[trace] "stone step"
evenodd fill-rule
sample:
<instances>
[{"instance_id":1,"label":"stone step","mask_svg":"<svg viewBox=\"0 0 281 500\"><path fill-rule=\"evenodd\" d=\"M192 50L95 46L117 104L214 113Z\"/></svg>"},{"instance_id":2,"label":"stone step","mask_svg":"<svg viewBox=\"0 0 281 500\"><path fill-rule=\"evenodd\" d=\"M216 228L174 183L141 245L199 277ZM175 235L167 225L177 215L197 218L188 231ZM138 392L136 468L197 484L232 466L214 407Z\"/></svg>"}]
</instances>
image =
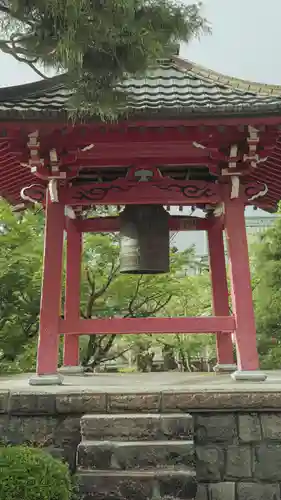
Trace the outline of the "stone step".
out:
<instances>
[{"instance_id":1,"label":"stone step","mask_svg":"<svg viewBox=\"0 0 281 500\"><path fill-rule=\"evenodd\" d=\"M169 466L176 468L189 468L194 466L194 444L192 440L169 441L131 441L127 442L121 441L83 441L78 445L77 454L77 466L87 469L134 469L139 468L144 469L157 468L161 468Z\"/></svg>"},{"instance_id":2,"label":"stone step","mask_svg":"<svg viewBox=\"0 0 281 500\"><path fill-rule=\"evenodd\" d=\"M143 500L158 499L170 497L186 500L193 500L196 496L197 486L194 473L190 471L176 471L161 469L146 471L142 470L132 471L104 471L100 470L94 471L82 471L78 469L77 476L79 488L79 496L84 500Z\"/></svg>"},{"instance_id":3,"label":"stone step","mask_svg":"<svg viewBox=\"0 0 281 500\"><path fill-rule=\"evenodd\" d=\"M84 415L81 419L81 426L82 440L102 440L133 441L140 440L144 441L161 440L184 440L193 439L193 420L191 415L183 413L177 413L173 414L98 414Z\"/></svg>"}]
</instances>

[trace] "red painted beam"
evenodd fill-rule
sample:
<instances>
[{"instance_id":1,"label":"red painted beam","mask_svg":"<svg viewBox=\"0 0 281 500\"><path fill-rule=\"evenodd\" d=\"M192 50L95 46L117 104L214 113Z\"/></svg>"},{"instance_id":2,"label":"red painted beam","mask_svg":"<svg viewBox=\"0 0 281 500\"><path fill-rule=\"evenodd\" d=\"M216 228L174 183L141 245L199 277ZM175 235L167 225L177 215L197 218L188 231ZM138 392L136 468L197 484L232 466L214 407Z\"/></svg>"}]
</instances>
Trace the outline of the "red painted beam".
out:
<instances>
[{"instance_id":1,"label":"red painted beam","mask_svg":"<svg viewBox=\"0 0 281 500\"><path fill-rule=\"evenodd\" d=\"M61 288L62 282L63 260L64 222L65 218L64 213L64 206L59 203L51 203L48 193L47 201L44 248L44 256L41 299L40 310L40 320L39 335L37 355L37 375L53 374L57 373L59 346L59 317L61 310Z\"/></svg>"},{"instance_id":2,"label":"red painted beam","mask_svg":"<svg viewBox=\"0 0 281 500\"><path fill-rule=\"evenodd\" d=\"M219 331L227 333L235 331L235 321L233 316L224 317L190 317L184 318L180 317L174 318L123 318L101 319L92 319L67 322L64 320L60 320L60 334L90 335L95 334L143 334L148 333L155 334L192 333L190 334L201 333L216 333Z\"/></svg>"},{"instance_id":3,"label":"red painted beam","mask_svg":"<svg viewBox=\"0 0 281 500\"><path fill-rule=\"evenodd\" d=\"M227 191L224 189L226 239L228 248L231 287L232 305L236 323L235 336L238 370L259 370L259 361L257 349L255 320L252 293L246 228L245 221L244 204L240 198L229 199Z\"/></svg>"},{"instance_id":4,"label":"red painted beam","mask_svg":"<svg viewBox=\"0 0 281 500\"><path fill-rule=\"evenodd\" d=\"M79 231L85 233L89 232L94 233L119 232L120 229L119 218L117 215L112 217L102 217L92 218L81 220L76 220L75 223L76 226ZM171 231L187 231L189 230L194 231L199 230L206 231L210 226L210 221L206 219L202 219L194 217L176 216L170 216L169 222L169 226Z\"/></svg>"},{"instance_id":5,"label":"red painted beam","mask_svg":"<svg viewBox=\"0 0 281 500\"><path fill-rule=\"evenodd\" d=\"M82 236L80 232L78 231L74 220L69 219L67 225L66 271L64 315L66 321L79 321L80 317L80 295L81 273ZM63 365L66 366L79 366L79 335L64 336Z\"/></svg>"},{"instance_id":6,"label":"red painted beam","mask_svg":"<svg viewBox=\"0 0 281 500\"><path fill-rule=\"evenodd\" d=\"M60 201L66 205L77 206L100 205L116 205L139 204L181 205L208 204L213 204L217 203L221 200L219 185L202 181L190 181L174 180L165 178L160 181L144 182L127 181L122 179L109 183L92 184L86 183L76 186L60 189Z\"/></svg>"},{"instance_id":7,"label":"red painted beam","mask_svg":"<svg viewBox=\"0 0 281 500\"><path fill-rule=\"evenodd\" d=\"M242 127L232 126L220 127L206 124L203 128L194 121L192 125L182 125L178 126L167 122L165 126L160 126L154 125L150 122L144 126L132 125L128 122L108 126L104 124L94 125L76 125L75 129L68 129L63 135L58 131L46 135L42 134L42 138L41 145L43 149L50 147L50 144L54 144L68 146L72 149L81 148L81 138L89 144L93 143L95 148L100 145L126 144L128 148L133 143L153 144L151 143L168 143L179 141L187 145L194 142L201 143L205 146L217 148L218 144L223 148L229 145L231 141L241 143L248 134L247 127ZM260 139L268 144L274 143L278 133L277 127L258 132Z\"/></svg>"},{"instance_id":8,"label":"red painted beam","mask_svg":"<svg viewBox=\"0 0 281 500\"><path fill-rule=\"evenodd\" d=\"M214 315L219 316L229 316L229 307L228 288L226 268L225 257L225 253L223 237L222 225L220 220L213 218L213 223L208 232L209 256L211 282L212 284L212 302ZM216 337L217 357L217 364L234 364L233 353L233 348L231 335L222 334L218 332Z\"/></svg>"},{"instance_id":9,"label":"red painted beam","mask_svg":"<svg viewBox=\"0 0 281 500\"><path fill-rule=\"evenodd\" d=\"M261 126L272 126L281 125L281 115L264 116L261 112L261 115L233 117L207 117L206 115L195 118L185 119L165 120L161 119L157 120L130 120L129 127L152 127L150 128L162 127L170 129L174 127L185 127L189 126L194 127L205 127L213 126L217 127L228 126L241 127L242 125ZM35 129L47 133L60 133L61 129L65 133L73 131L74 125L66 125L65 118L63 117L54 121L32 121L24 120L1 122L1 126L6 132L10 132L17 137L20 129L29 133L34 132ZM102 126L94 123L83 124L80 128L94 130L96 130ZM128 128L128 121L119 121L115 128ZM115 125L110 123L110 128L114 129ZM10 139L7 135L3 140Z\"/></svg>"},{"instance_id":10,"label":"red painted beam","mask_svg":"<svg viewBox=\"0 0 281 500\"><path fill-rule=\"evenodd\" d=\"M72 173L81 168L81 164L85 168L91 168L95 167L99 169L109 168L113 170L116 168L127 168L131 167L132 163L138 162L138 160L133 153L126 156L121 154L119 156L109 157L105 154L101 153L98 157L93 157L82 160L78 157L68 163L64 159L62 162L62 168L68 167ZM154 165L169 165L169 164L178 166L195 167L200 167L204 166L208 167L217 166L219 160L205 157L195 157L185 154L187 153L181 154L174 153L171 160L163 151L155 156L148 156L144 155L141 159L142 163L145 163L146 168L151 168L156 166ZM171 170L174 168L172 165Z\"/></svg>"},{"instance_id":11,"label":"red painted beam","mask_svg":"<svg viewBox=\"0 0 281 500\"><path fill-rule=\"evenodd\" d=\"M86 153L79 153L76 160L73 154L72 160L66 156L65 160L61 159L66 164L79 161L81 165L86 165L96 164L100 161L120 162L144 159L148 158L153 159L157 162L159 157L166 158L166 163L176 163L178 157L186 157L186 161L192 164L193 160L198 163L198 158L203 164L209 161L210 154L208 149L199 149L187 144L183 141L165 142L136 142L128 143L124 142L114 143L96 143L90 154ZM224 160L224 155L217 153L218 159Z\"/></svg>"}]
</instances>

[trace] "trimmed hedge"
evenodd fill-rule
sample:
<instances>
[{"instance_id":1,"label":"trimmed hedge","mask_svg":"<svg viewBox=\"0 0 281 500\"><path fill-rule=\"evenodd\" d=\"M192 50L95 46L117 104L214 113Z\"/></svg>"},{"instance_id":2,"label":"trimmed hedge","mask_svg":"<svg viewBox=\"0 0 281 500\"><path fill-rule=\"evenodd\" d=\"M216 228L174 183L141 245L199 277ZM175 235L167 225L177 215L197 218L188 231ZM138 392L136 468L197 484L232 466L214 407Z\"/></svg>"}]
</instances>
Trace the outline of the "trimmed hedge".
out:
<instances>
[{"instance_id":1,"label":"trimmed hedge","mask_svg":"<svg viewBox=\"0 0 281 500\"><path fill-rule=\"evenodd\" d=\"M60 461L54 458L42 450L23 446L13 446L9 447L0 447L0 500L70 500L72 495L72 487L71 478L67 466Z\"/></svg>"}]
</instances>

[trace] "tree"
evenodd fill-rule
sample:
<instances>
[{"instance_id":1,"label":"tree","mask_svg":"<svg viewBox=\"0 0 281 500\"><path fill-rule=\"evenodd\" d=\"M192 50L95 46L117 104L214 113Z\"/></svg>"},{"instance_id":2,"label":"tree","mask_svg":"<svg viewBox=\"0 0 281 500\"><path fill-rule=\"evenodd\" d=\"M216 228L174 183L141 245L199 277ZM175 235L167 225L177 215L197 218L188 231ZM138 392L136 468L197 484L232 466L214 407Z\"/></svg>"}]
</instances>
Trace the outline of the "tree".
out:
<instances>
[{"instance_id":1,"label":"tree","mask_svg":"<svg viewBox=\"0 0 281 500\"><path fill-rule=\"evenodd\" d=\"M172 316L207 316L212 314L211 305L211 290L209 272L204 272L199 275L188 275L181 280L177 295L175 295L165 309L166 314ZM162 345L168 356L173 356L178 359L182 371L194 371L192 363L196 358L203 365L206 358L209 360L213 359L215 355L215 338L213 335L183 334L176 334L167 336L163 335L156 338L155 341Z\"/></svg>"},{"instance_id":2,"label":"tree","mask_svg":"<svg viewBox=\"0 0 281 500\"><path fill-rule=\"evenodd\" d=\"M215 335L181 334L170 334L154 335L150 334L135 336L127 336L126 340L132 351L134 360L137 366L139 371L151 371L155 352L162 351L163 365L163 370L166 371L177 369L184 371L193 371L199 367L201 371L206 371L206 364L210 365L215 359ZM173 296L160 313L167 317L211 315L211 295L210 278L208 272L203 272L202 274L196 275L189 274L180 278L173 290ZM196 367L193 365L196 361Z\"/></svg>"},{"instance_id":3,"label":"tree","mask_svg":"<svg viewBox=\"0 0 281 500\"><path fill-rule=\"evenodd\" d=\"M29 370L34 367L39 319L43 242L44 216L41 210L28 210L16 216L6 202L0 201L0 287L1 291L0 304L0 348L2 370L4 364L23 367L23 369ZM118 237L113 234L94 234L85 236L83 258L83 271L81 289L81 315L86 318L154 316L161 313L173 297L177 296L180 289L181 279L178 275L181 269L192 265L194 258L192 248L180 253L172 248L171 257L171 271L170 275L150 276L127 276L119 274L119 246ZM96 366L108 357L117 336L90 335L82 350L83 363L92 367ZM131 344L123 343L125 351L129 349Z\"/></svg>"},{"instance_id":4,"label":"tree","mask_svg":"<svg viewBox=\"0 0 281 500\"><path fill-rule=\"evenodd\" d=\"M171 272L165 275L128 276L119 274L119 251L118 236L102 234L88 236L85 240L84 263L85 274L82 287L82 314L83 318L122 317L146 317L159 315L171 300L173 296L177 296L181 281L178 274L181 269L191 266L194 260L193 250L189 249L183 252L171 251ZM83 364L94 367L106 360L116 339L116 335L91 335L88 339L87 346L84 350ZM134 345L139 347L139 354L148 350L143 348L145 340L138 335L139 340L130 336L130 340L123 349L128 350Z\"/></svg>"},{"instance_id":5,"label":"tree","mask_svg":"<svg viewBox=\"0 0 281 500\"><path fill-rule=\"evenodd\" d=\"M0 288L1 292L0 299L0 351L2 358L8 362L12 362L27 344L37 336L38 326L38 316L40 300L41 272L41 266L43 246L43 235L44 221L42 213L38 212L27 211L19 216L14 215L6 202L0 200Z\"/></svg>"},{"instance_id":6,"label":"tree","mask_svg":"<svg viewBox=\"0 0 281 500\"><path fill-rule=\"evenodd\" d=\"M74 91L75 99L70 105L85 112L111 115L115 113L121 96L116 87L131 75L142 73L158 59L174 53L176 44L180 41L188 41L202 31L208 29L206 21L201 17L201 4L184 5L172 0L0 0L0 11L3 15L1 24L3 38L0 42L0 49L32 67L41 77L45 77L38 67L52 68L66 75L65 84Z\"/></svg>"},{"instance_id":7,"label":"tree","mask_svg":"<svg viewBox=\"0 0 281 500\"><path fill-rule=\"evenodd\" d=\"M253 288L258 338L258 345L261 356L263 366L266 368L280 367L281 351L281 220L277 219L273 226L262 233L259 239L253 244L252 249Z\"/></svg>"}]
</instances>

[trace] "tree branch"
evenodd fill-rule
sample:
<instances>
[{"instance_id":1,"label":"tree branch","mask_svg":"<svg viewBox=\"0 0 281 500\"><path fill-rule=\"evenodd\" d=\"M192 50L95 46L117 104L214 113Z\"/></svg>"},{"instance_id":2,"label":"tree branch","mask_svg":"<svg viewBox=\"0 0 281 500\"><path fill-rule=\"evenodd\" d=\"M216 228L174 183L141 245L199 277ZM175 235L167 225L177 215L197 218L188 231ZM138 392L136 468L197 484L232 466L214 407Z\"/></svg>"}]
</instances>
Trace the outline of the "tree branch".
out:
<instances>
[{"instance_id":1,"label":"tree branch","mask_svg":"<svg viewBox=\"0 0 281 500\"><path fill-rule=\"evenodd\" d=\"M86 318L91 318L92 314L93 306L96 300L100 298L107 290L115 278L119 268L119 266L116 266L116 262L115 259L112 263L110 272L106 282L98 291L96 291L96 287L95 276L91 277L90 271L88 268L86 271L87 280L89 284L91 291L90 290L90 295L87 306L86 314Z\"/></svg>"},{"instance_id":2,"label":"tree branch","mask_svg":"<svg viewBox=\"0 0 281 500\"><path fill-rule=\"evenodd\" d=\"M102 296L107 290L115 278L119 268L119 265L115 267L115 260L112 264L111 270L108 277L106 282L95 294L95 295L94 299L96 300Z\"/></svg>"},{"instance_id":3,"label":"tree branch","mask_svg":"<svg viewBox=\"0 0 281 500\"><path fill-rule=\"evenodd\" d=\"M23 18L19 15L13 10L12 11L9 7L2 4L0 6L0 12L1 12L9 17L10 17L22 23L31 26L29 27L33 27L35 23L33 22L29 19Z\"/></svg>"},{"instance_id":4,"label":"tree branch","mask_svg":"<svg viewBox=\"0 0 281 500\"><path fill-rule=\"evenodd\" d=\"M40 78L48 80L49 78L45 75L38 69L36 67L34 64L36 63L38 59L37 60L29 61L25 58L21 57L8 45L11 42L2 40L0 44L0 49L3 52L8 54L15 58L18 62L27 64Z\"/></svg>"},{"instance_id":5,"label":"tree branch","mask_svg":"<svg viewBox=\"0 0 281 500\"><path fill-rule=\"evenodd\" d=\"M129 303L128 308L129 314L133 316L133 305L138 295L141 283L141 281L143 277L141 274L138 280L136 285L135 292L130 302Z\"/></svg>"},{"instance_id":6,"label":"tree branch","mask_svg":"<svg viewBox=\"0 0 281 500\"><path fill-rule=\"evenodd\" d=\"M97 335L93 340L93 342L90 338L91 349L89 354L89 347L88 349L87 362L84 364L88 364L92 356L93 359L89 366L93 367L99 365L105 357L106 355L110 350L113 344L116 337L116 334L109 335L111 336L105 335L101 336L101 338L99 341ZM106 337L109 337L109 339L105 346L101 345L102 340Z\"/></svg>"},{"instance_id":7,"label":"tree branch","mask_svg":"<svg viewBox=\"0 0 281 500\"><path fill-rule=\"evenodd\" d=\"M127 352L133 347L133 344L130 344L129 347L126 348L122 351L117 353L111 357L109 357L102 359L99 360L100 363L104 361L111 361L121 356L122 356Z\"/></svg>"},{"instance_id":8,"label":"tree branch","mask_svg":"<svg viewBox=\"0 0 281 500\"><path fill-rule=\"evenodd\" d=\"M134 312L133 310L132 313L128 312L128 313L124 315L124 318L129 317L135 317L136 312L140 310L144 305L145 304L154 300L155 302L157 298L162 297L163 297L163 292L158 292L148 297L146 296L143 300L143 301L138 304L137 305Z\"/></svg>"},{"instance_id":9,"label":"tree branch","mask_svg":"<svg viewBox=\"0 0 281 500\"><path fill-rule=\"evenodd\" d=\"M157 313L158 312L167 305L170 300L171 300L172 296L173 295L169 295L167 299L163 302L161 304L160 300L154 309L147 312L147 315L150 316Z\"/></svg>"},{"instance_id":10,"label":"tree branch","mask_svg":"<svg viewBox=\"0 0 281 500\"><path fill-rule=\"evenodd\" d=\"M88 318L88 319L92 317L92 312L94 303L96 299L95 298L95 279L91 280L89 271L87 269L87 278L90 288L90 294L87 305L86 312L86 318Z\"/></svg>"},{"instance_id":11,"label":"tree branch","mask_svg":"<svg viewBox=\"0 0 281 500\"><path fill-rule=\"evenodd\" d=\"M96 363L100 363L102 358L102 356L104 356L109 352L112 347L116 337L116 334L112 334L109 338L109 339L106 345L98 351L97 352L97 356L95 361Z\"/></svg>"}]
</instances>

